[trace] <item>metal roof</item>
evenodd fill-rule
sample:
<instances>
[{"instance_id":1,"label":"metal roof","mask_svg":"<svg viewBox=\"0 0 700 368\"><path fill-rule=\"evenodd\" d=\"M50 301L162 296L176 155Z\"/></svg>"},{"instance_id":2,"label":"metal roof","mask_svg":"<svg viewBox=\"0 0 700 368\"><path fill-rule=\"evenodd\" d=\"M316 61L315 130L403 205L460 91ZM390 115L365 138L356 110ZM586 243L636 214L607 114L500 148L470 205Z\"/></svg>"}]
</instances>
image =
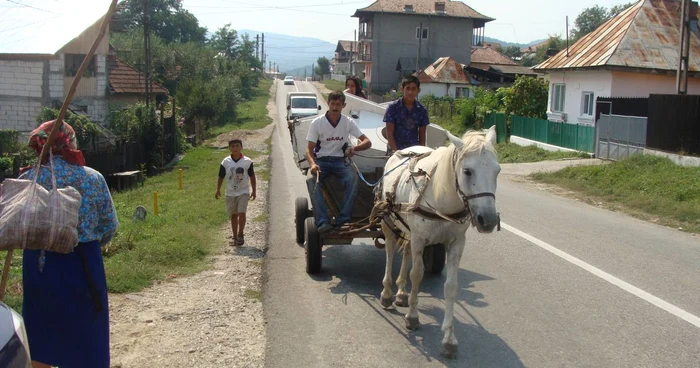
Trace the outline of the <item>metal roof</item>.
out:
<instances>
[{"instance_id":1,"label":"metal roof","mask_svg":"<svg viewBox=\"0 0 700 368\"><path fill-rule=\"evenodd\" d=\"M484 47L473 47L471 51L471 63L485 64L508 65L519 65L508 57L498 51L492 47L486 46Z\"/></svg>"},{"instance_id":2,"label":"metal roof","mask_svg":"<svg viewBox=\"0 0 700 368\"><path fill-rule=\"evenodd\" d=\"M431 0L377 0L372 4L364 8L358 9L352 17L359 17L361 13L397 13L409 15L432 15L448 17L468 18L478 20L480 20L479 25L496 19L481 14L461 1L457 1L445 0L441 1ZM435 11L435 3L444 3L445 7L445 13ZM412 6L413 11L409 12L404 9L408 5Z\"/></svg>"},{"instance_id":3,"label":"metal roof","mask_svg":"<svg viewBox=\"0 0 700 368\"><path fill-rule=\"evenodd\" d=\"M503 74L522 75L526 75L530 76L537 75L537 73L529 68L524 66L518 65L490 65L490 69L499 72Z\"/></svg>"},{"instance_id":4,"label":"metal roof","mask_svg":"<svg viewBox=\"0 0 700 368\"><path fill-rule=\"evenodd\" d=\"M680 1L666 0L642 0L611 19L569 47L568 56L566 50L562 50L554 56L533 68L537 71L545 71L599 67L614 67L655 70L676 70L678 66L680 15ZM700 72L700 36L691 32L690 41L690 49L689 72Z\"/></svg>"},{"instance_id":5,"label":"metal roof","mask_svg":"<svg viewBox=\"0 0 700 368\"><path fill-rule=\"evenodd\" d=\"M435 61L435 62L420 73L419 78L423 82L459 84L471 84L469 75L465 73L463 64L459 63L450 57L441 57Z\"/></svg>"}]
</instances>

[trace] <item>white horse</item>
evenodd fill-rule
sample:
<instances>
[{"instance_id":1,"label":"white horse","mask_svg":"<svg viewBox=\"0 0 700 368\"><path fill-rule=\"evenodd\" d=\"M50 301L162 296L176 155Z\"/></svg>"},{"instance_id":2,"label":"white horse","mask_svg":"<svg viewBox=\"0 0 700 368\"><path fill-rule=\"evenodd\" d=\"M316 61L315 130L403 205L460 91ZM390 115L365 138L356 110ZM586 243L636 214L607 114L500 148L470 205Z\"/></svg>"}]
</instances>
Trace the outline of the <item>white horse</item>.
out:
<instances>
[{"instance_id":1,"label":"white horse","mask_svg":"<svg viewBox=\"0 0 700 368\"><path fill-rule=\"evenodd\" d=\"M453 136L451 145L433 150L426 147L412 147L401 152L431 153L410 168L406 165L388 174L382 181L382 200L392 203L392 210L399 215L392 222L382 221L382 229L386 238L386 267L381 296L381 305L388 309L394 301L392 290L392 262L397 246L397 229L406 235L410 228L410 238L404 239L403 259L399 276L396 282L398 289L396 306L410 306L406 317L406 327L412 330L418 328L417 296L424 271L423 257L424 247L436 244L444 244L446 248L446 280L444 284L446 307L442 328L443 336L441 353L448 358L454 358L457 353L457 341L454 331L453 309L458 289L458 270L466 240L466 231L472 224L479 232L490 233L499 224L499 217L495 204L495 195L500 168L495 153L496 132L493 126L485 135L478 132L467 132L461 140ZM404 159L397 153L387 161L385 172L401 164ZM409 299L405 290L409 257L413 260L410 275L412 285ZM407 211L406 206L411 204L419 205Z\"/></svg>"}]
</instances>

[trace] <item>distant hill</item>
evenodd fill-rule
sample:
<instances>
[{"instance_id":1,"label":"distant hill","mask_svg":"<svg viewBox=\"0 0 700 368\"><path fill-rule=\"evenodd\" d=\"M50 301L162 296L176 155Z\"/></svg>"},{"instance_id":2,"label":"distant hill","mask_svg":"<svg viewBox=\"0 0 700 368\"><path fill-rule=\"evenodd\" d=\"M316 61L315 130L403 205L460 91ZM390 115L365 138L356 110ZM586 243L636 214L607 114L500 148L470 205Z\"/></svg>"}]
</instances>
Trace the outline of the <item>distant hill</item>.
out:
<instances>
[{"instance_id":1,"label":"distant hill","mask_svg":"<svg viewBox=\"0 0 700 368\"><path fill-rule=\"evenodd\" d=\"M500 40L495 38L488 37L484 37L484 42L489 43L496 43L500 44L503 48L512 46L516 46L520 48L526 47L538 44L546 40L547 39L541 39L529 42L524 44L518 43L513 43L505 41Z\"/></svg>"},{"instance_id":2,"label":"distant hill","mask_svg":"<svg viewBox=\"0 0 700 368\"><path fill-rule=\"evenodd\" d=\"M267 60L278 64L280 72L285 72L290 75L303 76L304 68L308 68L308 75L310 76L311 65L315 63L318 58L324 56L330 60L334 57L336 44L314 38L292 36L265 32L265 51L267 55ZM263 32L243 29L237 31L240 35L248 33L251 39L255 40L255 36L259 34L262 36Z\"/></svg>"}]
</instances>

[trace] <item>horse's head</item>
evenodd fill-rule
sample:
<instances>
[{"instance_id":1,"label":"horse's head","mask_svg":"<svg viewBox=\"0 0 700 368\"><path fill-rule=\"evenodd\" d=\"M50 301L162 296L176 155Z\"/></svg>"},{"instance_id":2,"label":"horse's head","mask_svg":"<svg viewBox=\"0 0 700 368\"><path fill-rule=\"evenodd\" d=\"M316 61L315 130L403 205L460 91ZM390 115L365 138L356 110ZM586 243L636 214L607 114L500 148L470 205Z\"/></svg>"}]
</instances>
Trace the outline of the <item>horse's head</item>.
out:
<instances>
[{"instance_id":1,"label":"horse's head","mask_svg":"<svg viewBox=\"0 0 700 368\"><path fill-rule=\"evenodd\" d=\"M499 217L495 203L495 197L497 186L497 178L501 170L495 153L496 135L495 125L488 130L486 135L476 132L467 132L461 140L461 145L455 141L455 167L456 182L462 197L472 216L472 222L479 232L490 233L499 224Z\"/></svg>"}]
</instances>

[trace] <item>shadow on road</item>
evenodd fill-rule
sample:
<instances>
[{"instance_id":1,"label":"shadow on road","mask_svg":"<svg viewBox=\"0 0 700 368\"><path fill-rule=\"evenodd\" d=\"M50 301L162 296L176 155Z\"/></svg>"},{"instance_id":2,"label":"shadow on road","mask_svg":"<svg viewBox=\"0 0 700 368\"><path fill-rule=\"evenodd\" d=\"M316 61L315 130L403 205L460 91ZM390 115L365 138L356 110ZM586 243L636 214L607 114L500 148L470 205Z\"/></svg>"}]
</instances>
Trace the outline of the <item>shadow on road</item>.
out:
<instances>
[{"instance_id":1,"label":"shadow on road","mask_svg":"<svg viewBox=\"0 0 700 368\"><path fill-rule=\"evenodd\" d=\"M497 335L489 333L468 309L489 307L483 294L471 291L475 283L493 280L490 276L459 269L459 281L460 289L455 307L455 329L459 344L459 354L456 360L444 360L440 354L442 334L440 328L444 315L444 298L443 285L445 280L444 273L440 275L432 275L426 274L420 286L419 303L419 311L422 324L418 331L407 331L404 326L403 315L407 312L407 308L401 308L384 310L379 303L379 295L381 291L385 265L385 252L370 245L327 246L323 252L323 270L321 274L312 276L317 281L330 281L335 277L339 282L328 289L333 293L344 295L354 294L358 296L413 347L417 356L421 356L428 362L438 361L450 367L524 367L517 354ZM399 271L401 258L398 253L394 260L394 283Z\"/></svg>"}]
</instances>

